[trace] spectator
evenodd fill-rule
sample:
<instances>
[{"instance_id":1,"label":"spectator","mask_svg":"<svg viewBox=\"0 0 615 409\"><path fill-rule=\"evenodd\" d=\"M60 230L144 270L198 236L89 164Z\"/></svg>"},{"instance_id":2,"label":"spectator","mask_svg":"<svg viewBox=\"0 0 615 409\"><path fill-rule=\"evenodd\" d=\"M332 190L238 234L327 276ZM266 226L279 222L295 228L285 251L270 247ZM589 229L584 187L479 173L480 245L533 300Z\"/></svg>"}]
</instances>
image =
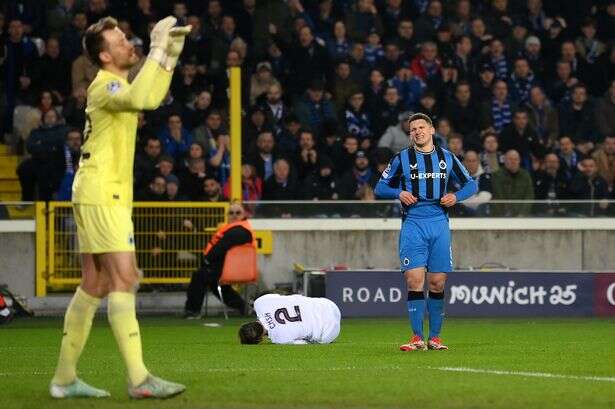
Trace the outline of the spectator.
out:
<instances>
[{"instance_id":1,"label":"spectator","mask_svg":"<svg viewBox=\"0 0 615 409\"><path fill-rule=\"evenodd\" d=\"M181 188L180 193L189 199L195 201L199 199L201 192L204 180L207 177L205 159L200 158L190 160L187 171L180 174L180 186Z\"/></svg>"},{"instance_id":2,"label":"spectator","mask_svg":"<svg viewBox=\"0 0 615 409\"><path fill-rule=\"evenodd\" d=\"M159 155L158 161L156 166L157 174L164 176L165 178L170 175L175 173L175 163L174 159L170 156L165 154ZM176 172L179 174L181 172Z\"/></svg>"},{"instance_id":3,"label":"spectator","mask_svg":"<svg viewBox=\"0 0 615 409\"><path fill-rule=\"evenodd\" d=\"M443 148L448 148L448 141L450 137L454 132L454 131L449 119L445 117L440 117L436 123L436 132L434 136L435 144Z\"/></svg>"},{"instance_id":4,"label":"spectator","mask_svg":"<svg viewBox=\"0 0 615 409\"><path fill-rule=\"evenodd\" d=\"M250 90L250 104L253 105L256 103L258 98L267 93L272 86L276 86L280 87L280 83L278 81L272 74L272 68L270 62L264 61L257 64L255 74L251 75Z\"/></svg>"},{"instance_id":5,"label":"spectator","mask_svg":"<svg viewBox=\"0 0 615 409\"><path fill-rule=\"evenodd\" d=\"M53 195L54 200L63 201L70 201L72 196L72 186L76 170L78 169L80 156L80 150L82 142L82 135L80 130L72 128L68 130L63 148L64 162L64 173L57 190Z\"/></svg>"},{"instance_id":6,"label":"spectator","mask_svg":"<svg viewBox=\"0 0 615 409\"><path fill-rule=\"evenodd\" d=\"M398 46L398 50L403 54L404 59L408 60L412 60L415 56L417 52L418 48L418 44L414 35L414 24L412 20L406 17L398 23L397 28L396 36L394 40ZM385 50L385 58L386 56L386 48Z\"/></svg>"},{"instance_id":7,"label":"spectator","mask_svg":"<svg viewBox=\"0 0 615 409\"><path fill-rule=\"evenodd\" d=\"M162 143L164 148L163 149L165 153L172 156L177 161L188 152L189 148L193 141L192 134L187 131L183 126L182 120L180 114L170 114L167 120L167 125L157 134Z\"/></svg>"},{"instance_id":8,"label":"spectator","mask_svg":"<svg viewBox=\"0 0 615 409\"><path fill-rule=\"evenodd\" d=\"M426 9L426 13L417 19L415 28L417 41L421 43L425 41L434 40L436 36L437 29L445 22L442 3L440 0L430 0Z\"/></svg>"},{"instance_id":9,"label":"spectator","mask_svg":"<svg viewBox=\"0 0 615 409\"><path fill-rule=\"evenodd\" d=\"M402 104L396 87L387 86L385 90L382 99L370 109L375 139L380 139L389 127L398 125L399 117L403 112Z\"/></svg>"},{"instance_id":10,"label":"spectator","mask_svg":"<svg viewBox=\"0 0 615 409\"><path fill-rule=\"evenodd\" d=\"M187 60L179 70L179 75L176 75L171 85L171 93L177 100L177 102L184 106L195 99L197 95L202 89L206 88L206 82L202 76L198 72L197 65L194 60Z\"/></svg>"},{"instance_id":11,"label":"spectator","mask_svg":"<svg viewBox=\"0 0 615 409\"><path fill-rule=\"evenodd\" d=\"M399 94L402 100L404 109L407 110L415 110L422 94L427 86L422 80L414 76L412 71L406 64L402 63L396 69L395 76L389 80L388 85L397 88Z\"/></svg>"},{"instance_id":12,"label":"spectator","mask_svg":"<svg viewBox=\"0 0 615 409\"><path fill-rule=\"evenodd\" d=\"M451 119L453 128L462 134L468 148L478 150L480 149L480 141L478 133L479 129L478 111L478 107L472 97L471 85L466 81L460 81L456 86L454 99L448 103L446 110L446 116Z\"/></svg>"},{"instance_id":13,"label":"spectator","mask_svg":"<svg viewBox=\"0 0 615 409\"><path fill-rule=\"evenodd\" d=\"M398 67L404 62L400 48L399 44L393 41L388 41L385 45L385 54L383 59L380 63L377 68L381 71L386 78L390 78L394 76Z\"/></svg>"},{"instance_id":14,"label":"spectator","mask_svg":"<svg viewBox=\"0 0 615 409\"><path fill-rule=\"evenodd\" d=\"M379 61L384 57L384 51L383 47L381 43L381 37L377 32L372 29L369 33L367 39L367 43L364 48L364 53L366 62L372 67L376 66Z\"/></svg>"},{"instance_id":15,"label":"spectator","mask_svg":"<svg viewBox=\"0 0 615 409\"><path fill-rule=\"evenodd\" d=\"M319 153L316 147L316 141L314 135L311 131L305 129L299 132L299 150L298 157L293 162L297 168L297 173L299 181L303 181L308 176L316 172L319 158Z\"/></svg>"},{"instance_id":16,"label":"spectator","mask_svg":"<svg viewBox=\"0 0 615 409\"><path fill-rule=\"evenodd\" d=\"M72 89L81 88L87 89L98 73L98 68L88 57L84 49L81 54L72 62L71 71L71 75Z\"/></svg>"},{"instance_id":17,"label":"spectator","mask_svg":"<svg viewBox=\"0 0 615 409\"><path fill-rule=\"evenodd\" d=\"M73 90L71 95L66 98L63 106L62 113L65 118L67 125L80 129L85 128L85 118L86 120L85 112L87 92L85 88L77 88Z\"/></svg>"},{"instance_id":18,"label":"spectator","mask_svg":"<svg viewBox=\"0 0 615 409\"><path fill-rule=\"evenodd\" d=\"M275 135L274 142L280 154L287 157L292 157L297 154L299 147L298 141L299 139L299 133L301 129L301 124L296 116L291 113L282 121L284 122L283 127L280 133Z\"/></svg>"},{"instance_id":19,"label":"spectator","mask_svg":"<svg viewBox=\"0 0 615 409\"><path fill-rule=\"evenodd\" d=\"M454 132L449 135L447 142L447 146L448 150L456 156L460 161L464 160L465 153L464 148L464 140L462 135Z\"/></svg>"},{"instance_id":20,"label":"spectator","mask_svg":"<svg viewBox=\"0 0 615 409\"><path fill-rule=\"evenodd\" d=\"M346 13L346 17L345 21L349 36L351 40L359 42L365 42L371 30L374 30L379 36L383 36L383 25L373 0L358 0L355 7L350 12Z\"/></svg>"},{"instance_id":21,"label":"spectator","mask_svg":"<svg viewBox=\"0 0 615 409\"><path fill-rule=\"evenodd\" d=\"M514 70L510 78L509 85L511 99L516 103L520 105L527 103L530 97L530 91L532 87L538 85L538 83L533 72L531 71L529 63L525 57L518 57L514 63Z\"/></svg>"},{"instance_id":22,"label":"spectator","mask_svg":"<svg viewBox=\"0 0 615 409\"><path fill-rule=\"evenodd\" d=\"M552 201L566 199L568 198L568 191L569 189L568 182L560 167L560 160L556 153L548 153L544 159L542 169L537 172L534 178L534 184L535 198L538 200L547 200ZM555 210L548 207L549 213L553 214Z\"/></svg>"},{"instance_id":23,"label":"spectator","mask_svg":"<svg viewBox=\"0 0 615 409\"><path fill-rule=\"evenodd\" d=\"M610 83L607 91L603 97L599 101L596 107L595 116L595 125L599 134L599 138L603 138L615 135L615 78Z\"/></svg>"},{"instance_id":24,"label":"spectator","mask_svg":"<svg viewBox=\"0 0 615 409\"><path fill-rule=\"evenodd\" d=\"M493 86L495 82L495 72L493 68L490 64L482 64L479 69L478 76L478 80L473 84L472 95L476 101L484 101L492 97L492 92Z\"/></svg>"},{"instance_id":25,"label":"spectator","mask_svg":"<svg viewBox=\"0 0 615 409\"><path fill-rule=\"evenodd\" d=\"M488 131L483 136L483 149L480 155L480 161L483 168L487 173L492 174L498 170L504 162L504 157L499 148L499 142L497 134L493 131Z\"/></svg>"},{"instance_id":26,"label":"spectator","mask_svg":"<svg viewBox=\"0 0 615 409\"><path fill-rule=\"evenodd\" d=\"M196 92L192 101L187 104L182 121L185 123L188 129L193 130L194 136L194 140L199 140L203 143L201 135L197 136L197 131L194 129L205 123L207 117L211 111L212 96L210 91L203 89Z\"/></svg>"},{"instance_id":27,"label":"spectator","mask_svg":"<svg viewBox=\"0 0 615 409\"><path fill-rule=\"evenodd\" d=\"M210 148L207 162L215 178L219 181L221 185L224 185L230 176L231 166L230 159L230 139L229 135L223 134L219 134L215 139L215 145Z\"/></svg>"},{"instance_id":28,"label":"spectator","mask_svg":"<svg viewBox=\"0 0 615 409\"><path fill-rule=\"evenodd\" d=\"M475 215L485 214L487 210L485 205L492 199L491 186L491 174L485 172L481 165L479 156L477 152L473 150L469 150L465 152L463 164L468 171L471 177L477 182L478 188L478 192L461 203L462 215L474 216ZM461 185L456 182L452 186L455 191L461 189Z\"/></svg>"},{"instance_id":29,"label":"spectator","mask_svg":"<svg viewBox=\"0 0 615 409\"><path fill-rule=\"evenodd\" d=\"M274 171L273 167L277 157L277 153L275 150L275 140L271 131L263 131L258 136L256 143L256 147L250 155L248 161L248 163L252 164L256 169L257 176L266 182L272 175Z\"/></svg>"},{"instance_id":30,"label":"spectator","mask_svg":"<svg viewBox=\"0 0 615 409\"><path fill-rule=\"evenodd\" d=\"M278 137L283 130L284 126L283 124L286 117L290 114L290 110L283 100L283 91L281 85L278 83L274 83L267 89L265 102L261 105L264 111L266 119L266 123L270 124L273 129L275 137Z\"/></svg>"},{"instance_id":31,"label":"spectator","mask_svg":"<svg viewBox=\"0 0 615 409\"><path fill-rule=\"evenodd\" d=\"M598 173L607 183L610 190L614 190L615 178L615 133L610 136L607 136L604 141L601 148L598 149L594 152L593 157L597 165Z\"/></svg>"},{"instance_id":32,"label":"spectator","mask_svg":"<svg viewBox=\"0 0 615 409\"><path fill-rule=\"evenodd\" d=\"M528 112L522 109L518 109L513 115L512 123L508 124L502 131L500 137L500 144L503 151L515 150L521 156L521 166L530 173L532 170L532 156L542 158L545 153L545 147L541 144L537 135L534 130L529 124Z\"/></svg>"},{"instance_id":33,"label":"spectator","mask_svg":"<svg viewBox=\"0 0 615 409\"><path fill-rule=\"evenodd\" d=\"M275 161L273 168L274 171L272 177L271 177L265 181L263 191L263 200L294 200L298 197L299 191L295 179L291 175L289 162L285 158L280 158Z\"/></svg>"},{"instance_id":34,"label":"spectator","mask_svg":"<svg viewBox=\"0 0 615 409\"><path fill-rule=\"evenodd\" d=\"M581 84L577 84L573 88L570 102L562 104L558 111L560 130L560 134L571 136L577 147L582 153L586 154L593 148L595 143L599 142L598 135L594 125L595 116L593 104L588 100L587 89L585 85Z\"/></svg>"},{"instance_id":35,"label":"spectator","mask_svg":"<svg viewBox=\"0 0 615 409\"><path fill-rule=\"evenodd\" d=\"M255 167L250 164L243 164L241 168L241 179L242 201L257 201L261 199L263 190L263 182L261 178L257 176ZM231 197L231 187L228 179L223 188L223 193L225 197Z\"/></svg>"},{"instance_id":36,"label":"spectator","mask_svg":"<svg viewBox=\"0 0 615 409\"><path fill-rule=\"evenodd\" d=\"M347 102L345 113L344 112L346 132L356 135L359 139L360 143L362 149L369 150L371 147L371 140L373 136L371 128L371 121L364 106L364 94L359 90L350 95Z\"/></svg>"},{"instance_id":37,"label":"spectator","mask_svg":"<svg viewBox=\"0 0 615 409\"><path fill-rule=\"evenodd\" d=\"M524 50L522 54L528 62L531 70L536 76L540 81L544 81L546 77L546 64L544 60L541 47L541 43L540 39L536 36L531 35L526 38L525 42L525 46Z\"/></svg>"},{"instance_id":38,"label":"spectator","mask_svg":"<svg viewBox=\"0 0 615 409\"><path fill-rule=\"evenodd\" d=\"M337 63L336 66L333 87L333 101L340 114L344 110L347 99L355 92L359 91L360 89L359 85L351 77L350 65L349 65L348 61L342 60Z\"/></svg>"},{"instance_id":39,"label":"spectator","mask_svg":"<svg viewBox=\"0 0 615 409\"><path fill-rule=\"evenodd\" d=\"M332 37L327 40L327 50L329 55L332 60L337 60L347 58L349 55L352 44L348 39L347 35L346 24L342 21L335 21L333 28L333 33Z\"/></svg>"},{"instance_id":40,"label":"spectator","mask_svg":"<svg viewBox=\"0 0 615 409\"><path fill-rule=\"evenodd\" d=\"M481 112L481 128L484 129L492 127L498 132L502 131L506 125L510 124L512 120L512 115L516 108L516 104L508 97L508 87L506 82L502 80L495 80L493 87L493 96L489 102L484 103Z\"/></svg>"},{"instance_id":41,"label":"spectator","mask_svg":"<svg viewBox=\"0 0 615 409\"><path fill-rule=\"evenodd\" d=\"M375 113L382 103L382 99L385 93L386 84L385 79L382 73L378 68L375 68L370 71L367 84L364 88L364 92L366 108L369 112L371 117L375 119Z\"/></svg>"},{"instance_id":42,"label":"spectator","mask_svg":"<svg viewBox=\"0 0 615 409\"><path fill-rule=\"evenodd\" d=\"M60 48L60 44L57 38L52 37L47 40L45 48L45 52L40 59L37 65L38 69L36 75L45 84L45 88L49 89L58 101L62 102L65 96L69 94L70 88L70 81L66 74L70 71L70 63L61 56Z\"/></svg>"},{"instance_id":43,"label":"spectator","mask_svg":"<svg viewBox=\"0 0 615 409\"><path fill-rule=\"evenodd\" d=\"M70 26L60 34L60 44L61 54L65 59L71 63L79 57L82 53L83 48L82 45L82 39L88 26L87 15L81 11L76 11L72 17Z\"/></svg>"},{"instance_id":44,"label":"spectator","mask_svg":"<svg viewBox=\"0 0 615 409\"><path fill-rule=\"evenodd\" d=\"M550 98L557 104L569 102L573 86L576 86L579 82L577 78L573 76L572 68L570 63L565 61L559 60L556 65L556 77L551 86L549 93Z\"/></svg>"},{"instance_id":45,"label":"spectator","mask_svg":"<svg viewBox=\"0 0 615 409\"><path fill-rule=\"evenodd\" d=\"M166 178L160 175L157 175L152 178L148 184L148 185L143 191L137 192L135 199L136 201L157 202L167 201L166 188Z\"/></svg>"},{"instance_id":46,"label":"spectator","mask_svg":"<svg viewBox=\"0 0 615 409\"><path fill-rule=\"evenodd\" d=\"M499 38L495 38L490 41L488 51L483 60L484 63L488 63L494 68L495 76L497 80L508 80L510 72L509 63L506 57L505 52L505 48L503 43Z\"/></svg>"},{"instance_id":47,"label":"spectator","mask_svg":"<svg viewBox=\"0 0 615 409\"><path fill-rule=\"evenodd\" d=\"M559 135L559 125L557 111L550 103L541 87L535 86L531 88L529 100L524 107L528 112L530 126L536 131L542 145L548 148L552 148L555 144Z\"/></svg>"},{"instance_id":48,"label":"spectator","mask_svg":"<svg viewBox=\"0 0 615 409\"><path fill-rule=\"evenodd\" d=\"M206 116L205 123L200 125L194 129L194 141L202 145L208 154L210 148L215 144L215 139L219 134L227 132L226 127L224 125L221 112L213 108Z\"/></svg>"},{"instance_id":49,"label":"spectator","mask_svg":"<svg viewBox=\"0 0 615 409\"><path fill-rule=\"evenodd\" d=\"M431 85L438 81L441 77L442 62L438 57L438 49L436 44L431 41L427 41L421 44L421 53L413 59L411 65L411 69L414 75L426 83Z\"/></svg>"},{"instance_id":50,"label":"spectator","mask_svg":"<svg viewBox=\"0 0 615 409\"><path fill-rule=\"evenodd\" d=\"M409 113L405 112L398 115L398 123L393 126L389 126L378 142L378 147L382 147L387 148L396 153L409 146L411 143L409 136L409 129L407 121L409 117Z\"/></svg>"},{"instance_id":51,"label":"spectator","mask_svg":"<svg viewBox=\"0 0 615 409\"><path fill-rule=\"evenodd\" d=\"M348 61L350 65L350 73L351 77L356 83L360 85L366 82L366 78L367 79L372 68L379 68L379 66L374 66L369 63L366 59L365 48L362 43L355 43L351 48L350 54L348 58ZM382 60L380 58L378 61Z\"/></svg>"},{"instance_id":52,"label":"spectator","mask_svg":"<svg viewBox=\"0 0 615 409\"><path fill-rule=\"evenodd\" d=\"M470 82L476 75L476 61L472 54L472 43L471 38L467 35L461 35L456 41L454 54L452 56L452 60L458 74L458 79Z\"/></svg>"},{"instance_id":53,"label":"spectator","mask_svg":"<svg viewBox=\"0 0 615 409\"><path fill-rule=\"evenodd\" d=\"M158 162L162 153L162 146L160 140L156 137L150 134L147 138L144 150L137 153L135 157L134 169L135 189L137 191L144 189L148 182L156 175Z\"/></svg>"},{"instance_id":54,"label":"spectator","mask_svg":"<svg viewBox=\"0 0 615 409\"><path fill-rule=\"evenodd\" d=\"M305 180L303 190L305 194L305 199L310 200L338 200L337 185L333 172L334 166L332 160L322 155L319 161L317 172L310 174Z\"/></svg>"},{"instance_id":55,"label":"spectator","mask_svg":"<svg viewBox=\"0 0 615 409\"><path fill-rule=\"evenodd\" d=\"M559 138L559 150L558 155L561 162L561 166L567 181L569 182L573 179L577 172L582 155L577 149L572 139L568 136L563 136Z\"/></svg>"},{"instance_id":56,"label":"spectator","mask_svg":"<svg viewBox=\"0 0 615 409\"><path fill-rule=\"evenodd\" d=\"M594 19L590 18L586 18L581 25L581 31L582 35L576 38L575 44L575 48L580 56L582 58L589 64L593 64L597 61L601 54L605 52L606 48L604 44L596 38L596 23Z\"/></svg>"},{"instance_id":57,"label":"spectator","mask_svg":"<svg viewBox=\"0 0 615 409\"><path fill-rule=\"evenodd\" d=\"M166 197L163 199L166 201L185 201L189 199L180 193L180 183L178 177L174 175L170 175L165 178L166 184Z\"/></svg>"},{"instance_id":58,"label":"spectator","mask_svg":"<svg viewBox=\"0 0 615 409\"><path fill-rule=\"evenodd\" d=\"M607 199L609 195L607 182L598 174L598 169L594 158L587 156L581 160L579 167L579 172L573 179L570 185L570 192L573 197L578 200L590 200L593 202L580 204L576 205L576 211L581 215L590 216L605 215L608 207Z\"/></svg>"},{"instance_id":59,"label":"spectator","mask_svg":"<svg viewBox=\"0 0 615 409\"><path fill-rule=\"evenodd\" d=\"M361 150L358 150L355 155L353 168L341 177L338 183L339 198L343 200L357 200L361 198L358 195L359 190L363 185L374 186L378 180L380 175L377 175L370 167L369 159L365 151Z\"/></svg>"},{"instance_id":60,"label":"spectator","mask_svg":"<svg viewBox=\"0 0 615 409\"><path fill-rule=\"evenodd\" d=\"M294 111L303 126L308 127L320 136L321 128L326 119L336 119L335 109L331 102L324 98L324 85L322 81L316 80L311 83L308 90L305 93L295 104Z\"/></svg>"},{"instance_id":61,"label":"spectator","mask_svg":"<svg viewBox=\"0 0 615 409\"><path fill-rule=\"evenodd\" d=\"M222 193L222 189L219 182L212 176L206 176L203 180L203 189L202 194L199 198L200 201L209 202L221 202L226 200Z\"/></svg>"},{"instance_id":62,"label":"spectator","mask_svg":"<svg viewBox=\"0 0 615 409\"><path fill-rule=\"evenodd\" d=\"M489 49L489 45L492 39L494 38L492 34L487 31L487 27L484 21L480 16L477 16L472 19L470 29L470 37L472 41L473 46L472 47L476 55L481 55L486 53Z\"/></svg>"},{"instance_id":63,"label":"spectator","mask_svg":"<svg viewBox=\"0 0 615 409\"><path fill-rule=\"evenodd\" d=\"M470 32L471 25L472 11L472 4L470 0L459 0L456 4L455 9L454 16L451 20L452 31L455 36L459 36L466 35Z\"/></svg>"},{"instance_id":64,"label":"spectator","mask_svg":"<svg viewBox=\"0 0 615 409\"><path fill-rule=\"evenodd\" d=\"M20 164L17 170L22 189L22 201L28 201L38 200L45 201L52 200L53 194L59 187L66 169L64 152L63 148L68 129L64 124L63 120L56 110L52 109L42 115L42 122L40 127L32 131L26 142L26 148L31 157Z\"/></svg>"},{"instance_id":65,"label":"spectator","mask_svg":"<svg viewBox=\"0 0 615 409\"><path fill-rule=\"evenodd\" d=\"M519 153L514 150L508 150L505 155L504 166L496 171L492 177L492 191L494 200L524 200L529 201L534 199L533 182L528 172L521 168L521 158ZM528 216L532 206L531 203L500 203L491 209L493 216L505 217Z\"/></svg>"},{"instance_id":66,"label":"spectator","mask_svg":"<svg viewBox=\"0 0 615 409\"><path fill-rule=\"evenodd\" d=\"M250 108L247 117L247 121L242 128L242 148L244 151L248 151L252 149L259 134L265 131L271 131L269 124L266 123L267 118L263 107L255 105Z\"/></svg>"}]
</instances>

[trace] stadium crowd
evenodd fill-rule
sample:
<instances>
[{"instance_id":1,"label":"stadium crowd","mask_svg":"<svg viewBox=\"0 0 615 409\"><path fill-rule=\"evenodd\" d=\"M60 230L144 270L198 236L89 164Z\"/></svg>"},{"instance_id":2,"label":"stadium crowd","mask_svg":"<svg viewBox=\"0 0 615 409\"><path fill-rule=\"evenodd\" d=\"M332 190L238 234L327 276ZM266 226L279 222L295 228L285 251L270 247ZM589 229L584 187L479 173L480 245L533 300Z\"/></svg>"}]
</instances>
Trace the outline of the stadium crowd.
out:
<instances>
[{"instance_id":1,"label":"stadium crowd","mask_svg":"<svg viewBox=\"0 0 615 409\"><path fill-rule=\"evenodd\" d=\"M463 215L484 212L485 204L494 199L614 199L615 191L615 0L554 0L188 0L182 1L144 0L4 0L0 16L1 123L4 141L25 157L18 169L24 200L68 200L87 118L84 111L87 87L98 71L82 51L81 38L88 25L107 15L114 16L142 59L147 55L149 33L155 21L170 13L192 28L168 95L157 110L140 113L135 168L135 200L221 201L229 194L230 152L228 113L229 67L241 67L244 115L242 129L242 187L245 200L374 200L373 187L392 156L409 143L404 121L412 111L430 115L437 130L436 143L457 155L480 184L480 190L460 211ZM594 215L608 212L606 201L587 210ZM525 212L518 205L512 213Z\"/></svg>"}]
</instances>

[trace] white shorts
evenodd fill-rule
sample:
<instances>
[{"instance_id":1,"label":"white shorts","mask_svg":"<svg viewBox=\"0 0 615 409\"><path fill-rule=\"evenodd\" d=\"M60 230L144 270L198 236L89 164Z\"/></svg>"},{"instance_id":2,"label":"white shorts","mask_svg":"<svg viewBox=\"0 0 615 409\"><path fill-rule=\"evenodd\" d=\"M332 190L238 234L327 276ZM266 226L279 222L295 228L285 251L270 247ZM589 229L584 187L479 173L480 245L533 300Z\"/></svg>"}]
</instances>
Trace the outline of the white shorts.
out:
<instances>
[{"instance_id":1,"label":"white shorts","mask_svg":"<svg viewBox=\"0 0 615 409\"><path fill-rule=\"evenodd\" d=\"M323 330L323 332L318 343L325 344L332 343L338 336L340 332L341 326L341 313L339 309L336 304L326 298L324 301L328 305L332 319L328 320L328 324Z\"/></svg>"}]
</instances>

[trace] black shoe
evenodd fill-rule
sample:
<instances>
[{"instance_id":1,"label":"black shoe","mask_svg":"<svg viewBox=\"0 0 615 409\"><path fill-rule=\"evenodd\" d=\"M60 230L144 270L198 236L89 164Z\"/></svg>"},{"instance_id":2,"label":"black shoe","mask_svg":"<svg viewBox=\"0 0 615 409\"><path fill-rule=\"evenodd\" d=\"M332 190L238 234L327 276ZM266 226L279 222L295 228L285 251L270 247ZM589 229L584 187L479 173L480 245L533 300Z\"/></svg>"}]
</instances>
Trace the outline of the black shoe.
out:
<instances>
[{"instance_id":1,"label":"black shoe","mask_svg":"<svg viewBox=\"0 0 615 409\"><path fill-rule=\"evenodd\" d=\"M183 315L183 318L189 320L195 320L203 318L201 314L197 312L191 311L186 310Z\"/></svg>"}]
</instances>

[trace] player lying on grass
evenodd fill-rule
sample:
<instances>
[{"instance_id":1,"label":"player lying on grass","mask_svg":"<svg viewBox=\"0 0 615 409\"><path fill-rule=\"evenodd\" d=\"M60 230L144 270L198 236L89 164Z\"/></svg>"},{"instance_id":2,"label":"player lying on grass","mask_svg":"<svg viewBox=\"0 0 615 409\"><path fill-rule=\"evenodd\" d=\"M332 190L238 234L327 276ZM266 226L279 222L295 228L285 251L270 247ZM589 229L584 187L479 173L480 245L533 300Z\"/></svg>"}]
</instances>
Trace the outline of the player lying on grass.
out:
<instances>
[{"instance_id":1,"label":"player lying on grass","mask_svg":"<svg viewBox=\"0 0 615 409\"><path fill-rule=\"evenodd\" d=\"M135 310L135 292L139 278L136 260L132 218L133 168L138 111L157 108L168 91L174 69L183 48L185 36L190 32L190 27L175 27L175 17L166 17L154 26L150 35L150 51L144 64L132 83L127 80L129 71L138 61L134 47L119 28L116 19L107 16L89 27L84 36L84 46L89 57L100 69L87 92L86 123L79 168L74 180L72 198L81 258L82 279L65 314L63 334L57 367L49 388L51 396L55 398L88 397L108 397L108 392L88 385L77 377L76 366L88 338L94 316L103 298L108 298L108 319L126 367L128 380L128 393L133 398L167 398L184 392L185 386L154 377L145 366L142 355L141 336Z\"/></svg>"},{"instance_id":2,"label":"player lying on grass","mask_svg":"<svg viewBox=\"0 0 615 409\"><path fill-rule=\"evenodd\" d=\"M259 344L266 336L275 344L298 344L317 343L324 344L333 342L339 336L341 315L337 306L331 301L325 298L311 298L300 295L291 295L285 296L277 294L266 294L255 300L254 307L258 320L244 324L239 328L239 337L242 344Z\"/></svg>"}]
</instances>

